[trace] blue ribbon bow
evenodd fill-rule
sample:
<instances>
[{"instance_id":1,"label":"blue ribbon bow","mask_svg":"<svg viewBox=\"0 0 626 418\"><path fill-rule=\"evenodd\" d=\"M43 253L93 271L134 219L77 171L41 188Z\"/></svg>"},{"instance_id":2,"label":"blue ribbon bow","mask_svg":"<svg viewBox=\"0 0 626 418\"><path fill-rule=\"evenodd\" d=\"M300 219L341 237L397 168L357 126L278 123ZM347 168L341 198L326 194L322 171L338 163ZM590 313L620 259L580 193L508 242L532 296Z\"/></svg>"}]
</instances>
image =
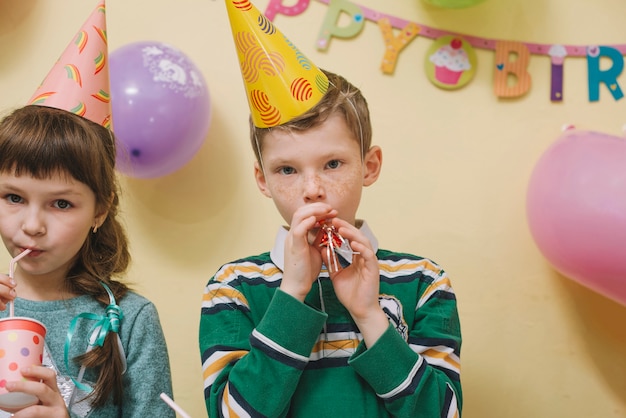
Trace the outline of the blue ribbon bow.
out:
<instances>
[{"instance_id":1,"label":"blue ribbon bow","mask_svg":"<svg viewBox=\"0 0 626 418\"><path fill-rule=\"evenodd\" d=\"M115 297L110 289L104 282L100 282L107 292L109 296L110 302L105 311L105 315L100 315L88 312L81 313L73 318L67 333L64 349L64 359L66 368L69 374L70 367L69 364L69 353L72 339L74 335L78 322L82 319L93 320L97 322L92 326L90 333L91 335L87 352L91 350L94 346L103 346L105 339L109 332L119 333L121 321L124 317L122 310L116 303ZM80 389L86 392L91 392L92 388L81 383L74 378L70 376L75 385ZM98 336L94 340L96 334Z\"/></svg>"}]
</instances>

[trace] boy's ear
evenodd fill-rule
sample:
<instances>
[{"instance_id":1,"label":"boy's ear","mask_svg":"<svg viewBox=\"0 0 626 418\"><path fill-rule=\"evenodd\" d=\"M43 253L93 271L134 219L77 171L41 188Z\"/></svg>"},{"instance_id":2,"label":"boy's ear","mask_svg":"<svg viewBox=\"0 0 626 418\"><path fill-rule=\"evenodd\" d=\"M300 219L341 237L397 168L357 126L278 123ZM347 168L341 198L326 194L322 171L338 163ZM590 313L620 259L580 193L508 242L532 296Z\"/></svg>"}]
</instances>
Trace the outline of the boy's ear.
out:
<instances>
[{"instance_id":1,"label":"boy's ear","mask_svg":"<svg viewBox=\"0 0 626 418\"><path fill-rule=\"evenodd\" d=\"M258 161L255 161L254 166L254 174L257 185L262 194L270 198L272 197L269 188L268 188L264 172Z\"/></svg>"},{"instance_id":2,"label":"boy's ear","mask_svg":"<svg viewBox=\"0 0 626 418\"><path fill-rule=\"evenodd\" d=\"M363 161L364 169L363 185L366 187L372 185L379 177L382 165L382 149L378 146L372 146L367 152L365 156Z\"/></svg>"}]
</instances>

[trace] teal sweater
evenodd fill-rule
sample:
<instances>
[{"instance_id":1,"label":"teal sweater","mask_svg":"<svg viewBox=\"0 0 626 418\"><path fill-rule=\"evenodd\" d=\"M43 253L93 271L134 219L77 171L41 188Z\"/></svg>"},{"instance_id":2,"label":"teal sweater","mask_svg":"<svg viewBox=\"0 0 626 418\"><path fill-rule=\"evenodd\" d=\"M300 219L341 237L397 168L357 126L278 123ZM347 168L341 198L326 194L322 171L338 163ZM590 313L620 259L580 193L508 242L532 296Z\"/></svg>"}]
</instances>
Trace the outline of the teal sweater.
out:
<instances>
[{"instance_id":1,"label":"teal sweater","mask_svg":"<svg viewBox=\"0 0 626 418\"><path fill-rule=\"evenodd\" d=\"M158 397L162 391L172 397L172 388L168 352L156 308L150 301L135 293L130 292L118 303L124 315L122 320L119 335L127 358L127 370L123 377L124 388L122 406L116 406L110 401L102 408L94 409L86 402L76 402L70 405L72 418L120 418L175 417L174 412ZM68 405L73 386L70 376L76 379L79 369L71 360L72 357L84 353L88 346L88 340L95 321L84 319L79 320L70 344L70 371L66 367L64 359L64 348L70 323L75 316L85 312L101 315L105 315L105 306L89 296L80 296L68 300L52 301L33 301L17 298L14 305L15 315L34 318L43 323L47 328L44 364L54 367L57 372L57 384ZM97 377L94 370L87 370L83 381L88 384L93 384ZM0 313L0 317L8 316L6 310ZM0 417L6 416L0 410Z\"/></svg>"},{"instance_id":2,"label":"teal sweater","mask_svg":"<svg viewBox=\"0 0 626 418\"><path fill-rule=\"evenodd\" d=\"M366 348L361 335L347 311L337 299L327 272L324 268L304 304L279 290L282 273L269 252L223 265L205 287L200 322L200 348L203 366L205 402L209 416L294 417L351 416L360 417L459 417L462 405L462 394L460 380L460 361L461 335L455 296L446 273L429 259L377 249L380 268L380 303L389 318L389 329L372 347Z\"/></svg>"}]
</instances>

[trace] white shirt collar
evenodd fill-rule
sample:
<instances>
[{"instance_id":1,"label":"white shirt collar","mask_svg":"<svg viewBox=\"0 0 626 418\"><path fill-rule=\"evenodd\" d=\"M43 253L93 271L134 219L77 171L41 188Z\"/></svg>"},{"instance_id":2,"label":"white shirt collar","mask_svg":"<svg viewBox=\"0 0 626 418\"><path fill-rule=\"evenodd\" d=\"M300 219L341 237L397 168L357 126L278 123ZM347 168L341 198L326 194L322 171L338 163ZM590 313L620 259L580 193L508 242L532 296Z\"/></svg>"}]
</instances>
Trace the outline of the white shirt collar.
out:
<instances>
[{"instance_id":1,"label":"white shirt collar","mask_svg":"<svg viewBox=\"0 0 626 418\"><path fill-rule=\"evenodd\" d=\"M284 271L284 252L285 240L288 232L288 228L284 226L281 226L276 234L275 243L270 253L271 261L282 271ZM378 242L372 231L364 220L357 220L357 225L360 224L359 229L369 240L375 253L378 251Z\"/></svg>"}]
</instances>

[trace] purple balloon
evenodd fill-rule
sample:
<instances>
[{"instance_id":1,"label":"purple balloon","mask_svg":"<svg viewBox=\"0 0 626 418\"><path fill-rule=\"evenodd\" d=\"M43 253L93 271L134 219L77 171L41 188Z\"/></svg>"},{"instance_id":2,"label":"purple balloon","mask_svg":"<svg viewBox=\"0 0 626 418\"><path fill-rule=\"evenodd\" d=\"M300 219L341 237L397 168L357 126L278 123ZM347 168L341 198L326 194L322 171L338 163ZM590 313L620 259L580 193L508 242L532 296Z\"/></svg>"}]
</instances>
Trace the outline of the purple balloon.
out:
<instances>
[{"instance_id":1,"label":"purple balloon","mask_svg":"<svg viewBox=\"0 0 626 418\"><path fill-rule=\"evenodd\" d=\"M205 81L200 71L185 54L170 45L153 41L146 41L128 44L110 53L109 59L113 129L117 138L117 169L131 177L146 178L160 177L174 172L186 164L199 150L207 134L210 123L210 97Z\"/></svg>"}]
</instances>

